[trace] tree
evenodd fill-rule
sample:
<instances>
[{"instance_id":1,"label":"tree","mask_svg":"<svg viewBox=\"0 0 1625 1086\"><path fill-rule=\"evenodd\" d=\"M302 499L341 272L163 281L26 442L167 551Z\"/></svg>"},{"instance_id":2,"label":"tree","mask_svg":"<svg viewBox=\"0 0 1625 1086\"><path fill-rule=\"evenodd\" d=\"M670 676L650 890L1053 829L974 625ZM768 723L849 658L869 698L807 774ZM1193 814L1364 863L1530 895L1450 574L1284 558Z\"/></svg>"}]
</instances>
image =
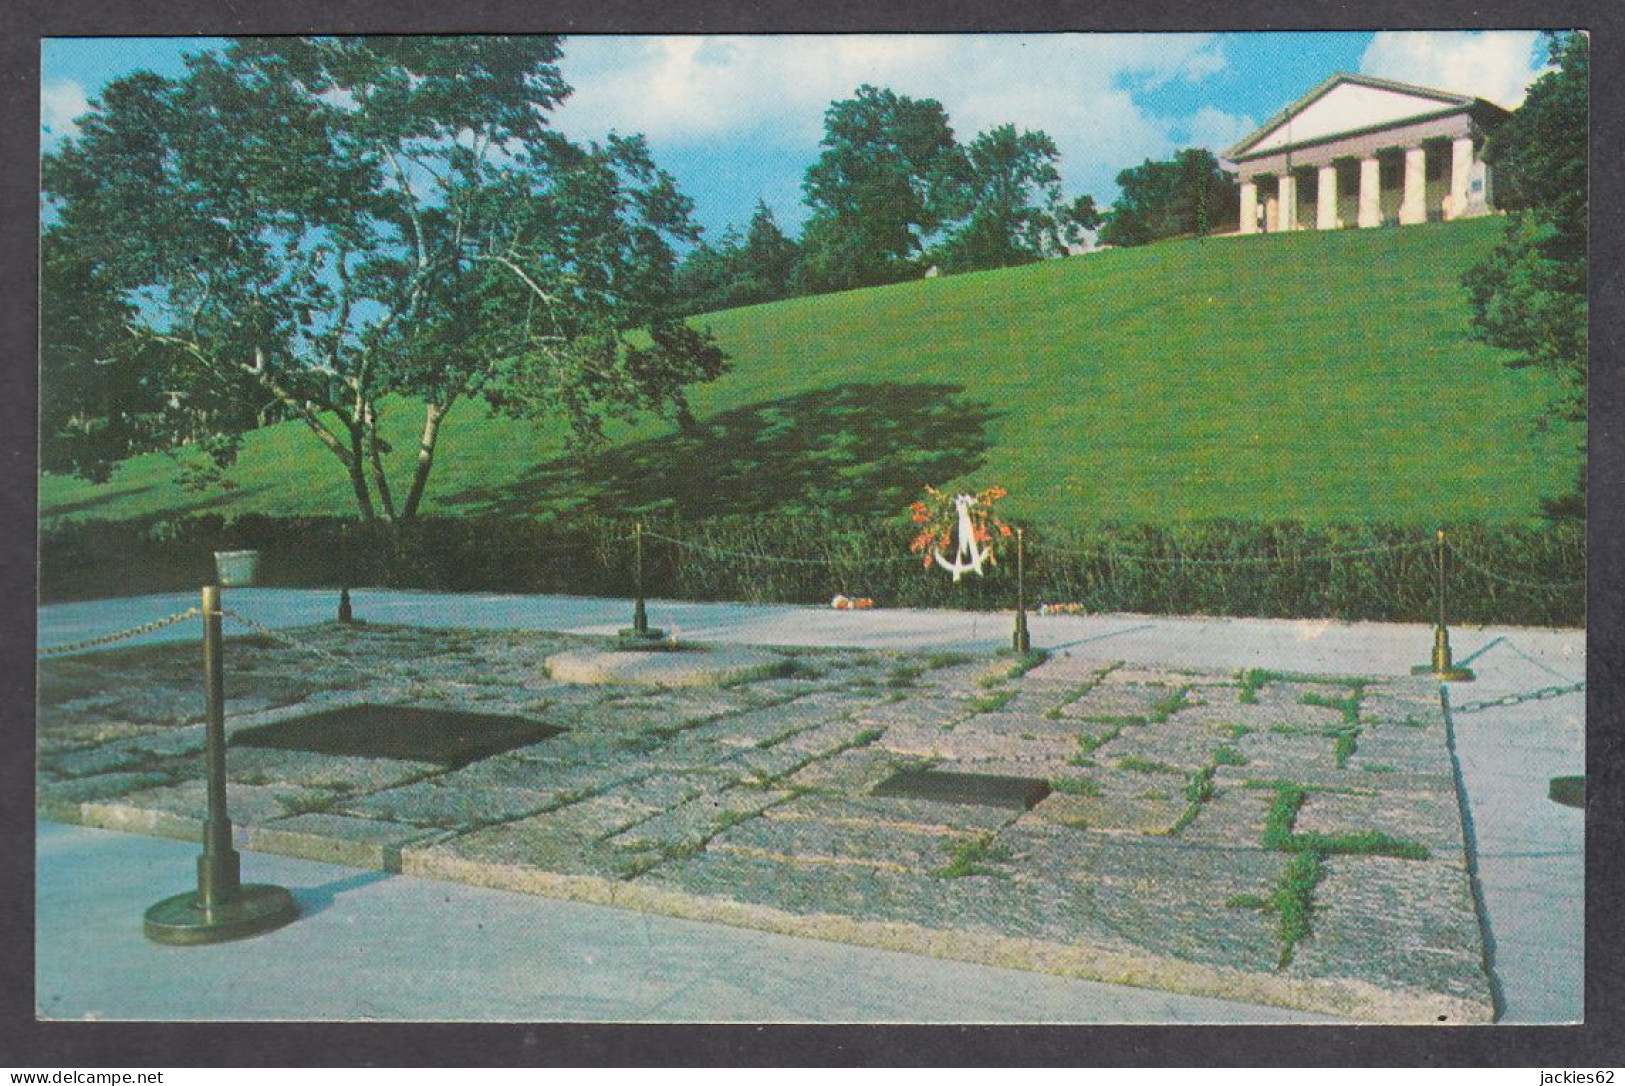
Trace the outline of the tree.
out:
<instances>
[{"instance_id":1,"label":"tree","mask_svg":"<svg viewBox=\"0 0 1625 1086\"><path fill-rule=\"evenodd\" d=\"M864 84L851 99L836 101L826 113L822 155L807 171L802 190L812 213L802 236L806 285L814 291L839 290L899 281L923 272L919 259L927 241L941 226L956 184L964 178L964 161L941 103L927 99L918 101Z\"/></svg>"},{"instance_id":2,"label":"tree","mask_svg":"<svg viewBox=\"0 0 1625 1086\"><path fill-rule=\"evenodd\" d=\"M137 454L158 451L177 453L183 448L201 449L214 460L227 460L235 452L237 433L263 420L268 406L244 376L227 373L180 388L188 360L162 341L133 338L127 330L137 311L117 290L105 271L68 243L62 230L48 230L42 237L40 272L40 449L42 470L74 474L103 483L117 462ZM193 464L182 481L202 482L209 473Z\"/></svg>"},{"instance_id":3,"label":"tree","mask_svg":"<svg viewBox=\"0 0 1625 1086\"><path fill-rule=\"evenodd\" d=\"M741 256L746 286L742 293L745 300L739 304L750 304L771 301L790 296L794 291L797 268L801 255L800 247L779 228L771 209L760 199L747 229Z\"/></svg>"},{"instance_id":4,"label":"tree","mask_svg":"<svg viewBox=\"0 0 1625 1086\"><path fill-rule=\"evenodd\" d=\"M675 315L683 316L720 311L734 306L734 289L739 271L741 240L737 230L730 227L715 246L703 241L696 244L684 257L677 268L674 284L672 311Z\"/></svg>"},{"instance_id":5,"label":"tree","mask_svg":"<svg viewBox=\"0 0 1625 1086\"><path fill-rule=\"evenodd\" d=\"M260 417L244 390L305 427L345 470L362 517L409 521L418 514L447 416L460 401L477 397L519 416L561 412L583 443L600 439L605 420L647 410L684 414L683 386L719 375L725 360L710 338L662 316L675 268L674 240L695 238L688 205L637 136L578 146L547 127L547 115L570 93L557 68L558 38L522 37L239 39L220 52L193 56L178 79L142 73L111 83L75 138L44 160L44 187L52 208L45 249L59 265L47 281L45 341L58 372L92 372L63 313L94 305L128 340L112 357L140 360L142 396L89 396L79 407L112 431L136 432L140 441L81 446L65 460L89 472L144 443L209 436L208 451L229 462L235 437ZM404 501L394 500L381 425L384 410L418 409L424 413ZM153 411L153 389L180 407Z\"/></svg>"},{"instance_id":6,"label":"tree","mask_svg":"<svg viewBox=\"0 0 1625 1086\"><path fill-rule=\"evenodd\" d=\"M1052 139L1041 131L1020 131L1006 123L978 135L965 150L965 175L956 210L963 221L933 254L945 271L954 272L1013 266L1062 255L1081 240L1081 231L1098 225L1092 198L1083 197L1069 207L1062 201L1060 175L1055 165L1060 155Z\"/></svg>"},{"instance_id":7,"label":"tree","mask_svg":"<svg viewBox=\"0 0 1625 1086\"><path fill-rule=\"evenodd\" d=\"M759 200L745 235L730 225L715 247L702 242L693 248L678 266L673 313L696 314L778 300L794 293L801 248L781 231L766 203Z\"/></svg>"},{"instance_id":8,"label":"tree","mask_svg":"<svg viewBox=\"0 0 1625 1086\"><path fill-rule=\"evenodd\" d=\"M1583 418L1587 347L1588 139L1589 41L1578 32L1551 36L1548 56L1556 68L1535 82L1521 107L1492 135L1484 154L1495 170L1497 204L1511 211L1504 239L1485 262L1469 270L1465 281L1472 299L1475 332L1483 341L1518 352L1518 363L1538 365L1558 373L1567 386L1563 409L1573 419Z\"/></svg>"},{"instance_id":9,"label":"tree","mask_svg":"<svg viewBox=\"0 0 1625 1086\"><path fill-rule=\"evenodd\" d=\"M1542 212L1577 240L1584 241L1588 209L1589 37L1582 32L1548 35L1548 63L1556 67L1532 84L1522 105L1492 135L1485 149L1485 157L1495 170L1495 203L1504 210Z\"/></svg>"},{"instance_id":10,"label":"tree","mask_svg":"<svg viewBox=\"0 0 1625 1086\"><path fill-rule=\"evenodd\" d=\"M1179 151L1171 161L1146 161L1140 166L1121 171L1116 179L1122 193L1107 213L1099 236L1102 243L1127 247L1178 236L1205 236L1221 225L1234 222L1239 200L1238 184L1224 173L1213 154L1205 149L1190 148Z\"/></svg>"},{"instance_id":11,"label":"tree","mask_svg":"<svg viewBox=\"0 0 1625 1086\"><path fill-rule=\"evenodd\" d=\"M1559 376L1563 390L1551 406L1556 417L1580 423L1585 420L1588 344L1587 321L1589 39L1583 32L1551 35L1548 59L1557 67L1535 82L1522 105L1491 137L1484 154L1495 170L1497 204L1511 210L1503 239L1485 261L1469 269L1463 280L1470 297L1474 335L1482 341L1515 352L1512 366L1539 366ZM1574 495L1547 503L1553 516L1584 515L1584 470Z\"/></svg>"}]
</instances>

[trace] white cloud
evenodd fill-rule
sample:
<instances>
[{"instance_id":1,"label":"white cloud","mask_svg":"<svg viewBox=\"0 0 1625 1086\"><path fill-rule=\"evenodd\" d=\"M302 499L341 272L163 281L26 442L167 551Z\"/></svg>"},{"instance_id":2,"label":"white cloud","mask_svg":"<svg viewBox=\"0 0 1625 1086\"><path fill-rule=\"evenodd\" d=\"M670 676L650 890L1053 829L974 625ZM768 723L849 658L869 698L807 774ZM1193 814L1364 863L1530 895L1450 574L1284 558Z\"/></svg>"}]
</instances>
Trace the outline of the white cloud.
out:
<instances>
[{"instance_id":1,"label":"white cloud","mask_svg":"<svg viewBox=\"0 0 1625 1086\"><path fill-rule=\"evenodd\" d=\"M76 120L89 111L90 104L83 88L76 82L64 80L45 83L41 89L41 128L42 142L49 147L77 133Z\"/></svg>"},{"instance_id":2,"label":"white cloud","mask_svg":"<svg viewBox=\"0 0 1625 1086\"><path fill-rule=\"evenodd\" d=\"M1376 33L1361 58L1360 71L1366 74L1484 98L1510 109L1521 104L1530 83L1544 71L1539 31L1390 31Z\"/></svg>"},{"instance_id":3,"label":"white cloud","mask_svg":"<svg viewBox=\"0 0 1625 1086\"><path fill-rule=\"evenodd\" d=\"M1184 122L1183 129L1187 136L1181 143L1208 148L1219 156L1257 129L1260 122L1249 116L1232 114L1211 106L1204 106Z\"/></svg>"},{"instance_id":4,"label":"white cloud","mask_svg":"<svg viewBox=\"0 0 1625 1086\"><path fill-rule=\"evenodd\" d=\"M1062 172L1071 190L1105 193L1123 165L1171 153L1182 135L1199 143L1215 135L1221 148L1237 126L1251 123L1207 109L1188 119L1152 116L1136 100L1134 92L1203 79L1227 67L1221 40L1212 34L1093 34L977 35L790 35L640 38L586 37L567 40L562 69L577 92L556 116L560 129L575 137L596 138L611 130L644 132L657 147L732 142L744 136L774 147L810 151L822 136L823 116L831 101L847 97L863 82L942 102L961 140L1000 122L1046 131L1062 151Z\"/></svg>"}]
</instances>

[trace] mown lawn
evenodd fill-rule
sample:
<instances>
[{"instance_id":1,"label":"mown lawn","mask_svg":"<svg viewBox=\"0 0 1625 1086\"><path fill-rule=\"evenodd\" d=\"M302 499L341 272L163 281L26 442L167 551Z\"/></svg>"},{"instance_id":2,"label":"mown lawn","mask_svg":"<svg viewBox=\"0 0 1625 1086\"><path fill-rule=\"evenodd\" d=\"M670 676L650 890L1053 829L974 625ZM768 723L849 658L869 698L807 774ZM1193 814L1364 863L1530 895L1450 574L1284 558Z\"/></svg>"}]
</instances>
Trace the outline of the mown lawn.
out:
<instances>
[{"instance_id":1,"label":"mown lawn","mask_svg":"<svg viewBox=\"0 0 1625 1086\"><path fill-rule=\"evenodd\" d=\"M1161 523L1207 519L1404 522L1525 520L1572 484L1579 461L1572 427L1536 428L1554 386L1546 374L1508 368L1505 354L1471 341L1461 273L1490 249L1502 230L1498 219L1405 228L1190 241L1093 254L1021 269L959 276L736 310L704 317L734 360L731 373L691 396L702 425L688 434L654 421L616 429L612 446L584 465L565 455L562 427L487 418L478 405L462 404L446 427L425 513L543 513L576 505L614 515L674 505L687 517L819 509L880 514L898 511L926 483L1007 486L1010 516L1073 527L1105 521ZM291 423L251 434L228 489L191 494L174 485L175 462L159 455L130 462L105 487L50 476L41 481L42 516L175 516L191 512L350 513L350 493L336 462ZM403 491L419 412L398 402L387 413Z\"/></svg>"}]
</instances>

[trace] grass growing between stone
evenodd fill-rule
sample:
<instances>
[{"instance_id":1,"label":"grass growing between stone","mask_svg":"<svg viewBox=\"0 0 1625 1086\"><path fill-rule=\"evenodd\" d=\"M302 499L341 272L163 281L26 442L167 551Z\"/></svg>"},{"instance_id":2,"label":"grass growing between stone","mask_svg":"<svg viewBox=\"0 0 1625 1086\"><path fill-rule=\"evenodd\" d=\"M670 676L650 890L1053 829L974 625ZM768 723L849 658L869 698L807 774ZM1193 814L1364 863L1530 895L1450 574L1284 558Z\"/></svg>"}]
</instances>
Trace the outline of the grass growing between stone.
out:
<instances>
[{"instance_id":1,"label":"grass growing between stone","mask_svg":"<svg viewBox=\"0 0 1625 1086\"><path fill-rule=\"evenodd\" d=\"M1151 704L1148 709L1146 723L1157 724L1164 723L1182 708L1186 707L1189 686L1182 686L1174 689Z\"/></svg>"},{"instance_id":2,"label":"grass growing between stone","mask_svg":"<svg viewBox=\"0 0 1625 1086\"><path fill-rule=\"evenodd\" d=\"M1006 672L1004 677L1009 680L1017 680L1030 671L1046 662L1050 657L1050 653L1042 649L1034 649L1019 655Z\"/></svg>"},{"instance_id":3,"label":"grass growing between stone","mask_svg":"<svg viewBox=\"0 0 1625 1086\"><path fill-rule=\"evenodd\" d=\"M988 694L974 700L969 704L970 714L976 715L998 711L1006 706L1016 697L1019 692L1011 689L993 691Z\"/></svg>"},{"instance_id":4,"label":"grass growing between stone","mask_svg":"<svg viewBox=\"0 0 1625 1086\"><path fill-rule=\"evenodd\" d=\"M996 843L995 834L987 834L954 846L951 857L946 865L932 872L935 877L945 879L979 876L1006 877L1006 873L995 865L1010 858L1008 850Z\"/></svg>"},{"instance_id":5,"label":"grass growing between stone","mask_svg":"<svg viewBox=\"0 0 1625 1086\"><path fill-rule=\"evenodd\" d=\"M1323 875L1322 857L1316 852L1306 852L1293 857L1284 870L1279 884L1271 900L1279 919L1279 950L1278 967L1283 969L1290 964L1296 947L1311 931L1314 892Z\"/></svg>"},{"instance_id":6,"label":"grass growing between stone","mask_svg":"<svg viewBox=\"0 0 1625 1086\"><path fill-rule=\"evenodd\" d=\"M1210 764L1192 774L1187 781L1185 792L1187 807L1167 832L1171 836L1177 835L1197 817L1203 807L1215 794L1214 776L1216 772L1216 764Z\"/></svg>"},{"instance_id":7,"label":"grass growing between stone","mask_svg":"<svg viewBox=\"0 0 1625 1086\"><path fill-rule=\"evenodd\" d=\"M1001 686L1007 682L1018 680L1028 672L1047 661L1051 655L1046 651L1039 649L1017 655L1010 650L1000 650L997 655L1004 657L1016 655L1016 660L1002 671L996 671L983 676L977 680L977 684L984 689L991 689Z\"/></svg>"},{"instance_id":8,"label":"grass growing between stone","mask_svg":"<svg viewBox=\"0 0 1625 1086\"><path fill-rule=\"evenodd\" d=\"M1123 729L1123 725L1115 725L1102 732L1096 733L1083 733L1078 736L1079 753L1070 758L1071 764L1078 765L1093 764L1093 754L1101 747L1115 739Z\"/></svg>"},{"instance_id":9,"label":"grass growing between stone","mask_svg":"<svg viewBox=\"0 0 1625 1086\"><path fill-rule=\"evenodd\" d=\"M1342 726L1332 732L1334 740L1333 754L1336 767L1340 769L1345 768L1349 759L1356 751L1361 730L1360 723L1361 702L1366 684L1363 680L1345 682L1351 689L1345 698L1330 698L1311 692L1304 695L1300 702L1305 705L1339 710L1343 716Z\"/></svg>"},{"instance_id":10,"label":"grass growing between stone","mask_svg":"<svg viewBox=\"0 0 1625 1086\"><path fill-rule=\"evenodd\" d=\"M1150 774L1178 775L1181 771L1178 767L1162 762L1151 759L1146 759L1135 756L1130 756L1119 759L1116 763L1117 768L1137 773Z\"/></svg>"},{"instance_id":11,"label":"grass growing between stone","mask_svg":"<svg viewBox=\"0 0 1625 1086\"><path fill-rule=\"evenodd\" d=\"M1359 733L1357 729L1339 730L1335 733L1334 750L1334 760L1337 768L1342 769L1346 767L1348 759L1356 751Z\"/></svg>"},{"instance_id":12,"label":"grass growing between stone","mask_svg":"<svg viewBox=\"0 0 1625 1086\"><path fill-rule=\"evenodd\" d=\"M1279 913L1280 968L1289 966L1296 945L1309 935L1314 904L1314 890L1322 875L1324 858L1333 855L1370 855L1422 861L1429 857L1428 849L1419 843L1397 839L1375 830L1332 835L1294 830L1298 815L1310 791L1299 785L1276 784L1274 799L1266 814L1262 838L1263 847L1293 854L1273 895L1261 906L1257 898L1242 894L1226 903L1236 907L1265 907Z\"/></svg>"},{"instance_id":13,"label":"grass growing between stone","mask_svg":"<svg viewBox=\"0 0 1625 1086\"><path fill-rule=\"evenodd\" d=\"M920 664L900 664L892 667L885 680L885 685L895 689L912 688L926 669Z\"/></svg>"},{"instance_id":14,"label":"grass growing between stone","mask_svg":"<svg viewBox=\"0 0 1625 1086\"><path fill-rule=\"evenodd\" d=\"M1045 712L1045 719L1058 720L1065 716L1064 708L1085 697L1100 685L1108 674L1119 665L1113 662L1096 672L1085 681L1069 689L1058 702Z\"/></svg>"},{"instance_id":15,"label":"grass growing between stone","mask_svg":"<svg viewBox=\"0 0 1625 1086\"><path fill-rule=\"evenodd\" d=\"M1274 673L1261 669L1247 669L1240 673L1240 686L1238 692L1238 701L1242 704L1256 704L1258 700L1257 691L1276 677Z\"/></svg>"}]
</instances>

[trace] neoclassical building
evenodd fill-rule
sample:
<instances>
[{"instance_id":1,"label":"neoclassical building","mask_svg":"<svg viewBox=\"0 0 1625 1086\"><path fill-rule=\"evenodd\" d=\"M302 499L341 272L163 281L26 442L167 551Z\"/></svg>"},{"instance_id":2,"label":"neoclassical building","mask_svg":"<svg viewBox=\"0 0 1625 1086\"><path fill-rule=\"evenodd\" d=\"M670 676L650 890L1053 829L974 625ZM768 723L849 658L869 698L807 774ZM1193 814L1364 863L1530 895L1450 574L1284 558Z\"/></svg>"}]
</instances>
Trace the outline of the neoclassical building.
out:
<instances>
[{"instance_id":1,"label":"neoclassical building","mask_svg":"<svg viewBox=\"0 0 1625 1086\"><path fill-rule=\"evenodd\" d=\"M1237 170L1241 184L1240 231L1246 233L1418 223L1487 214L1493 207L1489 166L1480 157L1485 138L1510 113L1483 99L1341 72L1322 83L1224 154Z\"/></svg>"}]
</instances>

